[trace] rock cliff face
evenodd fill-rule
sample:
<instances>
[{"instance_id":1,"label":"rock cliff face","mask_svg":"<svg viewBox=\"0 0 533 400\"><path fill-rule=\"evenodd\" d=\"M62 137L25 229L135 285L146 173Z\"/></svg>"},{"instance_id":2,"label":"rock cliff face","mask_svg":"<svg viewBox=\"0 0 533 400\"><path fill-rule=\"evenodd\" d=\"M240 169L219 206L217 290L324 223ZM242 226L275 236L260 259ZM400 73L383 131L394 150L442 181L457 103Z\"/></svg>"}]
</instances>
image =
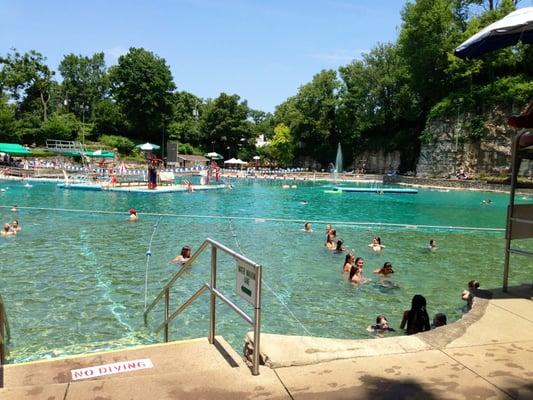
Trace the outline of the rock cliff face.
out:
<instances>
[{"instance_id":1,"label":"rock cliff face","mask_svg":"<svg viewBox=\"0 0 533 400\"><path fill-rule=\"evenodd\" d=\"M442 177L453 176L461 167L471 176L482 174L491 175L500 175L510 172L511 160L511 139L516 134L516 130L507 126L507 117L512 114L511 110L494 110L483 118L472 116L467 114L458 118L437 119L430 121L426 127L426 131L431 138L430 142L422 145L417 167L417 176L424 177ZM529 176L533 175L533 163L524 160L521 170L521 175Z\"/></svg>"}]
</instances>

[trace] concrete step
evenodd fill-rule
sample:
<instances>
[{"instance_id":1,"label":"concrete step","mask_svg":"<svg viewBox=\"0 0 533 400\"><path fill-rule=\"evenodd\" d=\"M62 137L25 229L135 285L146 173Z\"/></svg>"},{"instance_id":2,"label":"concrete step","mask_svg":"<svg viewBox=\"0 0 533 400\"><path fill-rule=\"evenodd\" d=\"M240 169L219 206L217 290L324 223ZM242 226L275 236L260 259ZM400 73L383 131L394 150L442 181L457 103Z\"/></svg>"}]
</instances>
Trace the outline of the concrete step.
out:
<instances>
[{"instance_id":1,"label":"concrete step","mask_svg":"<svg viewBox=\"0 0 533 400\"><path fill-rule=\"evenodd\" d=\"M241 356L237 354L223 338L217 337L214 345L209 344L207 338L136 347L117 351L112 351L79 356L17 364L4 365L3 384L5 388L11 388L25 386L34 386L67 383L77 380L94 379L107 379L134 376L143 376L164 373L171 371L180 371L197 370L200 366L207 370L224 366L247 368ZM92 367L96 367L93 374L107 373L112 370L105 365L145 359L154 366L145 368L148 365L131 365L129 369L125 364L114 369L114 373L91 378L92 374L78 374L75 380L71 371Z\"/></svg>"},{"instance_id":2,"label":"concrete step","mask_svg":"<svg viewBox=\"0 0 533 400\"><path fill-rule=\"evenodd\" d=\"M286 391L273 370L261 366L260 376L253 376L248 366L223 338L217 337L214 345L210 345L206 338L96 354L88 356L42 361L17 365L7 365L4 369L4 388L0 390L0 400L26 399L70 400L95 399L216 399L255 398L283 399L289 398ZM154 367L77 380L73 380L71 370L76 369L93 367L147 358Z\"/></svg>"}]
</instances>

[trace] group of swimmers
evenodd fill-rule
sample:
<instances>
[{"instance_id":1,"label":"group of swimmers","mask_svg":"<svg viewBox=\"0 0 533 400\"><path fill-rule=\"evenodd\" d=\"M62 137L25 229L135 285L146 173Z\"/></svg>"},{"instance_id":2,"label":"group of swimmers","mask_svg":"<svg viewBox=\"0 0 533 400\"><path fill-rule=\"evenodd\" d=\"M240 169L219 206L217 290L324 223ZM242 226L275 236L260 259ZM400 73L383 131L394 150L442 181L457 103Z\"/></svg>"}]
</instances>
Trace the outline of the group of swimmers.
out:
<instances>
[{"instance_id":1,"label":"group of swimmers","mask_svg":"<svg viewBox=\"0 0 533 400\"><path fill-rule=\"evenodd\" d=\"M421 295L415 295L412 300L411 309L404 312L400 326L400 329L404 329L408 335L433 329L447 324L447 318L445 314L440 313L436 313L431 324L426 309L426 299ZM364 283L366 280L363 274L364 259L347 252L342 269L344 273L346 273L350 282L357 284ZM326 236L325 247L329 250L336 252L345 252L342 239L337 239L337 232L329 223L326 227ZM387 319L384 315L379 315L376 319L376 323L367 328L368 331L382 333L395 330L389 326ZM386 261L381 268L372 271L381 277L385 277L394 273L392 262ZM368 247L376 252L380 252L385 248L379 236L374 236ZM427 247L429 251L433 251L437 250L437 243L435 239L431 239ZM306 223L304 226L304 232L312 232L312 227L310 223ZM465 300L471 299L470 290L463 294ZM468 284L470 289L471 283Z\"/></svg>"},{"instance_id":2,"label":"group of swimmers","mask_svg":"<svg viewBox=\"0 0 533 400\"><path fill-rule=\"evenodd\" d=\"M441 313L435 314L431 323L426 309L427 305L425 297L419 294L415 294L412 299L411 306L409 310L404 311L400 325L400 329L405 330L406 335L410 335L431 330L443 326L447 324L447 318L445 314ZM380 315L376 319L376 324L370 325L367 329L368 331L376 333L384 333L390 331L394 332L395 330L389 326L386 316Z\"/></svg>"},{"instance_id":3,"label":"group of swimmers","mask_svg":"<svg viewBox=\"0 0 533 400\"><path fill-rule=\"evenodd\" d=\"M18 220L13 220L12 224L6 223L3 226L3 228L1 232L0 230L0 235L3 236L8 236L15 235L21 231L21 228L19 224Z\"/></svg>"}]
</instances>

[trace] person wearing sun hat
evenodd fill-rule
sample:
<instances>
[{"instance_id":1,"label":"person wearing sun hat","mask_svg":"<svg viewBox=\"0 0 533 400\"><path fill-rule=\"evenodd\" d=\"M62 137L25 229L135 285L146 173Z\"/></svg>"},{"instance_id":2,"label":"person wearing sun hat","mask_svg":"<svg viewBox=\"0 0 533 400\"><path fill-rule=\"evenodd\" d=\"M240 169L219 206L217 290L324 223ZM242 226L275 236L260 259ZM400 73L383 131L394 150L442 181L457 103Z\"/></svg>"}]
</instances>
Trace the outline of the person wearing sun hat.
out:
<instances>
[{"instance_id":1,"label":"person wearing sun hat","mask_svg":"<svg viewBox=\"0 0 533 400\"><path fill-rule=\"evenodd\" d=\"M136 210L133 208L132 207L129 211L130 217L129 215L129 220L132 221L132 222L137 220L138 218Z\"/></svg>"}]
</instances>

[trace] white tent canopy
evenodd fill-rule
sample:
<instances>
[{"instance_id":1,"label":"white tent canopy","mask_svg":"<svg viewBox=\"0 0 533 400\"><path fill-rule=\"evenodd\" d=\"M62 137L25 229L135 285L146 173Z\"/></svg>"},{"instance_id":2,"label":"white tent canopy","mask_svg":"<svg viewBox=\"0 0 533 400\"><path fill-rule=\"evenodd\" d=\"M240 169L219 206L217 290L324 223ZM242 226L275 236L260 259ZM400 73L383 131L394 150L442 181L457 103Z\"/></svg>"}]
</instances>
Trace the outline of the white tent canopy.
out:
<instances>
[{"instance_id":1,"label":"white tent canopy","mask_svg":"<svg viewBox=\"0 0 533 400\"><path fill-rule=\"evenodd\" d=\"M143 151L150 151L160 149L160 146L147 142L146 143L139 145L135 146L138 148Z\"/></svg>"},{"instance_id":2,"label":"white tent canopy","mask_svg":"<svg viewBox=\"0 0 533 400\"><path fill-rule=\"evenodd\" d=\"M241 165L246 165L247 163L239 159L232 158L223 162L226 164Z\"/></svg>"},{"instance_id":3,"label":"white tent canopy","mask_svg":"<svg viewBox=\"0 0 533 400\"><path fill-rule=\"evenodd\" d=\"M218 159L223 159L223 156L215 152L210 152L205 154L205 157L217 160Z\"/></svg>"}]
</instances>

